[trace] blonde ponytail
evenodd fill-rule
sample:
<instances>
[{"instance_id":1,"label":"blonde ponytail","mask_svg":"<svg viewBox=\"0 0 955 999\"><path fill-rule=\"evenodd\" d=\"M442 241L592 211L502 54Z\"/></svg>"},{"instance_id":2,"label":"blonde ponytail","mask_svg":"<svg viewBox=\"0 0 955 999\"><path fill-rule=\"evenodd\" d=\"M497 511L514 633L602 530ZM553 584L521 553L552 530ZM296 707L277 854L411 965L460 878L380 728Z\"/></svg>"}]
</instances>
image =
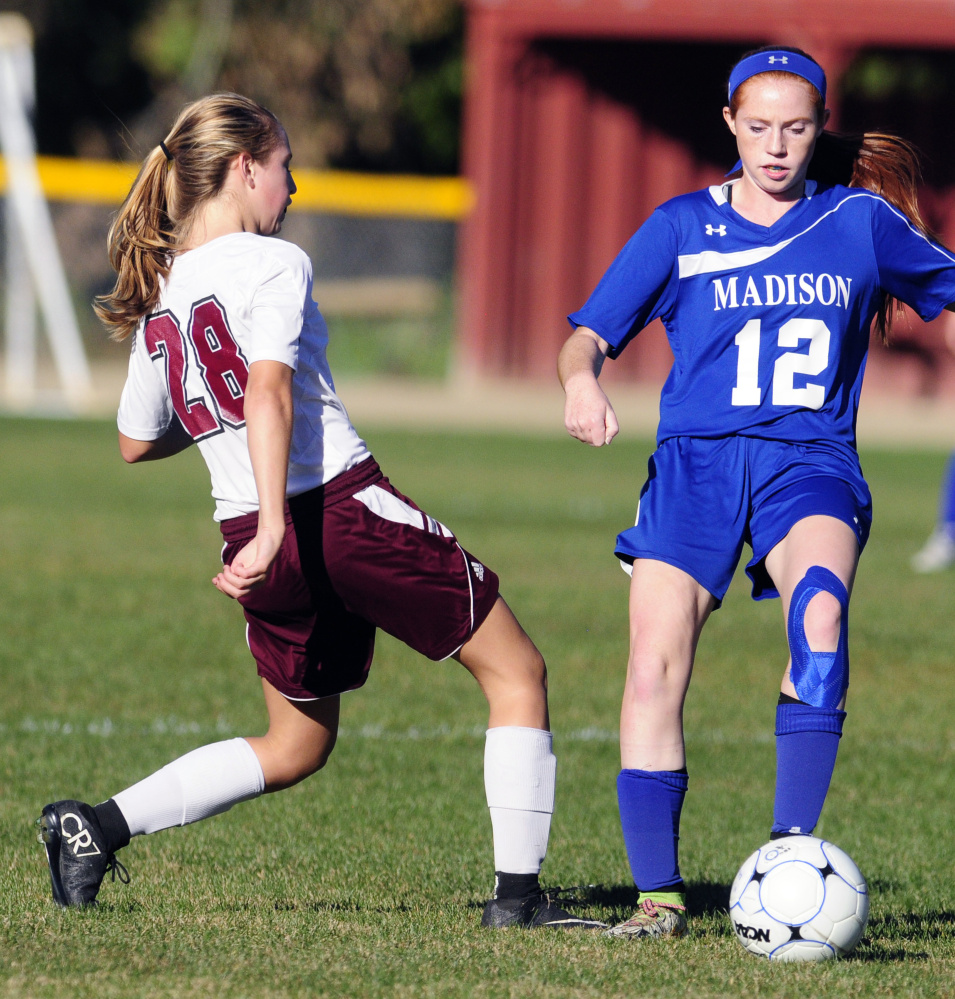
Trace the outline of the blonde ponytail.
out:
<instances>
[{"instance_id":1,"label":"blonde ponytail","mask_svg":"<svg viewBox=\"0 0 955 999\"><path fill-rule=\"evenodd\" d=\"M168 272L176 242L175 226L169 217L167 187L171 182L170 164L162 150L157 147L147 158L109 231L108 246L110 264L118 274L112 293L97 297L93 307L98 318L107 326L113 339L124 340L131 334L141 317L152 310L158 299L162 281Z\"/></svg>"},{"instance_id":2,"label":"blonde ponytail","mask_svg":"<svg viewBox=\"0 0 955 999\"><path fill-rule=\"evenodd\" d=\"M148 155L108 234L109 261L118 275L111 293L96 298L93 310L116 341L129 337L143 317L155 308L174 257L203 206L221 192L233 157L245 152L262 163L277 146L284 131L273 113L250 99L233 93L212 94L185 107L165 140Z\"/></svg>"}]
</instances>

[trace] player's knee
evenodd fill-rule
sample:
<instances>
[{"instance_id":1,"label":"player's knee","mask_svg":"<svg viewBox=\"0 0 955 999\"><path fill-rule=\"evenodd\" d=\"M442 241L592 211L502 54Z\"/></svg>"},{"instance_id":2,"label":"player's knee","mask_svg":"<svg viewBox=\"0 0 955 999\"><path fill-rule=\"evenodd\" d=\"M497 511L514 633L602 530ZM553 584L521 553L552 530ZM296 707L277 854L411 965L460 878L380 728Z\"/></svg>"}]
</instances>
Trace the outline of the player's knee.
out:
<instances>
[{"instance_id":1,"label":"player's knee","mask_svg":"<svg viewBox=\"0 0 955 999\"><path fill-rule=\"evenodd\" d=\"M634 649L631 653L628 664L625 696L643 704L664 701L677 697L682 697L682 685L679 680L683 673L674 669L674 662L667 657L647 650Z\"/></svg>"},{"instance_id":2,"label":"player's knee","mask_svg":"<svg viewBox=\"0 0 955 999\"><path fill-rule=\"evenodd\" d=\"M848 592L843 583L829 570L819 566L811 566L793 591L787 625L791 657L791 678L799 700L816 707L835 710L842 701L848 685L849 671L847 628L848 606Z\"/></svg>"},{"instance_id":3,"label":"player's knee","mask_svg":"<svg viewBox=\"0 0 955 999\"><path fill-rule=\"evenodd\" d=\"M538 692L547 688L547 672L545 660L535 644L528 639L518 647L508 650L507 654L457 657L486 691L492 689L505 693L524 690Z\"/></svg>"},{"instance_id":4,"label":"player's knee","mask_svg":"<svg viewBox=\"0 0 955 999\"><path fill-rule=\"evenodd\" d=\"M266 775L268 790L273 791L287 788L299 783L320 770L327 764L335 745L335 739L333 738L313 746L301 746L287 747L271 754L270 764Z\"/></svg>"},{"instance_id":5,"label":"player's knee","mask_svg":"<svg viewBox=\"0 0 955 999\"><path fill-rule=\"evenodd\" d=\"M314 774L325 767L334 749L336 740L333 738L323 744L317 752L313 754L309 762L308 768L308 775Z\"/></svg>"},{"instance_id":6,"label":"player's knee","mask_svg":"<svg viewBox=\"0 0 955 999\"><path fill-rule=\"evenodd\" d=\"M803 623L803 626L808 644L812 650L830 651L836 648L839 638L843 613L843 605L833 592L820 591L807 602Z\"/></svg>"},{"instance_id":7,"label":"player's knee","mask_svg":"<svg viewBox=\"0 0 955 999\"><path fill-rule=\"evenodd\" d=\"M495 686L499 695L511 699L517 698L525 702L536 702L547 695L547 672L545 662L540 652L532 645L532 651L521 656L519 660L511 663L505 673L500 675L500 681ZM487 689L488 683L482 684Z\"/></svg>"},{"instance_id":8,"label":"player's knee","mask_svg":"<svg viewBox=\"0 0 955 999\"><path fill-rule=\"evenodd\" d=\"M532 651L526 657L526 661L524 670L524 674L532 684L546 689L547 685L547 670L545 661L543 656L537 648L533 646Z\"/></svg>"}]
</instances>

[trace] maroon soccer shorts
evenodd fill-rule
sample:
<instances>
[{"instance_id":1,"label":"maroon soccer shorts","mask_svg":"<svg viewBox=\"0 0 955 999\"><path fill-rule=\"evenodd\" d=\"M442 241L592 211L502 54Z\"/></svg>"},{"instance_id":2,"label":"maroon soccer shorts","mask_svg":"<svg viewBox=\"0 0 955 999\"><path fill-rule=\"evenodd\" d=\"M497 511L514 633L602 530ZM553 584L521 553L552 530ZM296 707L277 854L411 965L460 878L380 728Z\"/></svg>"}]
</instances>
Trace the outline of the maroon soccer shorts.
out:
<instances>
[{"instance_id":1,"label":"maroon soccer shorts","mask_svg":"<svg viewBox=\"0 0 955 999\"><path fill-rule=\"evenodd\" d=\"M373 459L368 459L323 486L288 500L285 538L265 583L241 599L248 625L247 638L260 675L291 700L311 700L363 686L370 668L376 628L382 629L434 661L454 654L484 621L498 597L498 576L462 548L450 531L393 488ZM222 522L223 564L228 564L255 535L258 516L254 513Z\"/></svg>"}]
</instances>

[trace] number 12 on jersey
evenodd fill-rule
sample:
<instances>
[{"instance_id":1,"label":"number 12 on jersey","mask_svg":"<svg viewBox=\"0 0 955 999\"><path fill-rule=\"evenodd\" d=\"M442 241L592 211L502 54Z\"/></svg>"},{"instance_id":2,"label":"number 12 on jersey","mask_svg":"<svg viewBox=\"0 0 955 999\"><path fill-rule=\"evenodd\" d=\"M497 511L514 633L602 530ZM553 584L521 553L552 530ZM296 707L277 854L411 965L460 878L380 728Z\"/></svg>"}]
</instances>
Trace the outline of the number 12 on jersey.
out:
<instances>
[{"instance_id":1,"label":"number 12 on jersey","mask_svg":"<svg viewBox=\"0 0 955 999\"><path fill-rule=\"evenodd\" d=\"M794 318L786 322L778 331L777 346L785 348L797 348L803 340L809 340L808 351L790 350L782 354L775 362L772 383L772 406L799 406L814 410L820 409L825 402L825 385L807 381L801 388L795 385L795 375L818 376L828 367L831 333L823 320ZM759 360L761 345L761 319L750 319L735 337L735 343L738 349L736 385L732 389L732 406L758 406L762 398L762 390L759 384Z\"/></svg>"}]
</instances>

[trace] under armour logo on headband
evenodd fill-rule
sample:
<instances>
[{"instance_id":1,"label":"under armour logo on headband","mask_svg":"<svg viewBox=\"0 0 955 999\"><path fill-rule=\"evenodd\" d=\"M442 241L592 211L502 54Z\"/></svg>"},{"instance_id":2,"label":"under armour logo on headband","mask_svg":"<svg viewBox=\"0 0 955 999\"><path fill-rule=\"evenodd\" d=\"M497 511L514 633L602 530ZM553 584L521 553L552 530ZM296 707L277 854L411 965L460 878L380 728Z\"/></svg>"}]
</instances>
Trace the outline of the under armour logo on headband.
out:
<instances>
[{"instance_id":1,"label":"under armour logo on headband","mask_svg":"<svg viewBox=\"0 0 955 999\"><path fill-rule=\"evenodd\" d=\"M736 64L730 74L728 90L728 98L732 101L733 94L740 85L752 76L771 71L791 73L801 77L814 86L825 103L826 91L826 78L823 69L810 57L783 49L756 52L745 57ZM780 70L777 66L786 68Z\"/></svg>"}]
</instances>

